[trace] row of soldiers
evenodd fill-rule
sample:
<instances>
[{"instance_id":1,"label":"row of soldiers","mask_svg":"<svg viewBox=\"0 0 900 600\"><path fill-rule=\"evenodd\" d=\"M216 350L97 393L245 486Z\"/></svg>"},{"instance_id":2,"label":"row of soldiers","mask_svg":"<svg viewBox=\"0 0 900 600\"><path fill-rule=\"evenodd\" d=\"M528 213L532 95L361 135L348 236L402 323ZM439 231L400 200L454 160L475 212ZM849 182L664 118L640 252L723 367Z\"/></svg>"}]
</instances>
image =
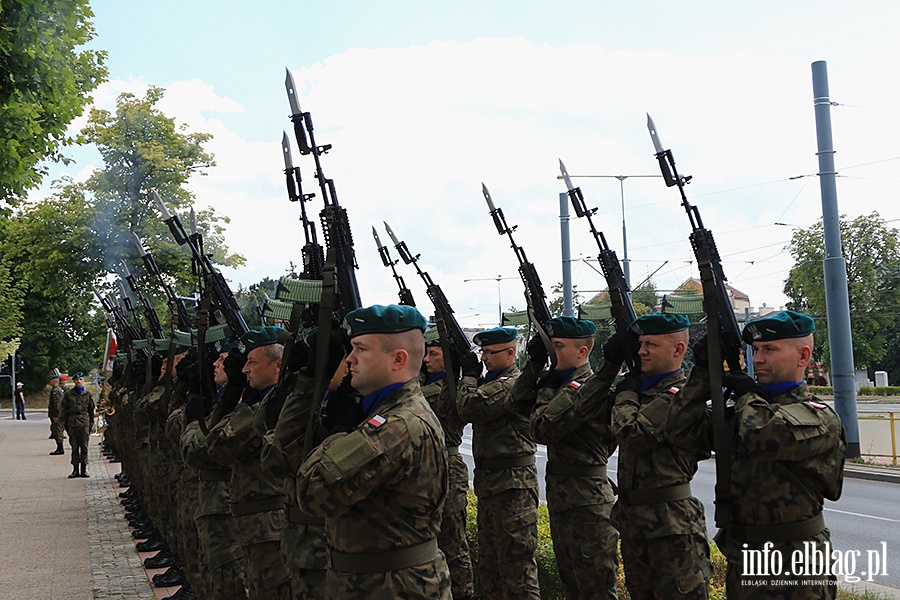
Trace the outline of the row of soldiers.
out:
<instances>
[{"instance_id":1,"label":"row of soldiers","mask_svg":"<svg viewBox=\"0 0 900 600\"><path fill-rule=\"evenodd\" d=\"M692 346L696 368L687 376L681 366L689 345L687 317L660 313L643 316L603 344L603 359L595 374L589 364L596 328L592 322L562 316L549 320L546 340L536 336L527 344L527 361L521 371L516 364L516 328L496 328L474 335L481 353L446 346L413 306L374 306L353 311L329 335L328 356L316 356L316 332L295 342L275 326L247 332L234 348L221 345L212 369L218 393L211 407L199 401L203 365L179 348L146 366L134 361L114 376L107 440L118 451L147 521L162 538L147 546L174 549L191 586L180 597L219 598L473 598L476 578L483 598L540 598L536 561L538 488L535 444L547 445L546 491L555 556L566 598L616 598L618 540L631 598L707 598L711 567L703 506L689 486L698 464L713 451L706 341L702 338ZM840 497L845 443L838 415L811 395L802 376L812 352L812 318L787 310L747 324L743 338L753 346L758 381L742 373L727 373L724 380L735 398L728 418L734 443L729 522L716 539L728 562L728 598L828 598L837 594L833 575L783 584L746 572L745 556L765 546L787 558L806 544L822 549L830 536L822 518L823 499ZM472 423L478 551L474 569L464 534L469 473L460 453L464 425ZM313 407L315 375L322 362L330 383L321 408ZM618 449L617 489L607 472L607 460ZM629 352L641 359L624 377L619 374Z\"/></svg>"}]
</instances>

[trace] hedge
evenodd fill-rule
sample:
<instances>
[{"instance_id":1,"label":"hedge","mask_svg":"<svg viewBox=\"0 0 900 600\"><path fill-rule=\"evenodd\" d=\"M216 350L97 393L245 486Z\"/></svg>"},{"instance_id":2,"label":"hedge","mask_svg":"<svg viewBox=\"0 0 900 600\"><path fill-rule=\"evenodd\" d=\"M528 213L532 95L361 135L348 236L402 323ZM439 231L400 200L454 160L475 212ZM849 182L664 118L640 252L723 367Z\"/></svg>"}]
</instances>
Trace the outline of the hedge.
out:
<instances>
[{"instance_id":1,"label":"hedge","mask_svg":"<svg viewBox=\"0 0 900 600\"><path fill-rule=\"evenodd\" d=\"M900 386L863 386L858 390L858 395L863 396L900 396ZM833 396L833 387L829 386L809 386L810 392L816 395L823 396Z\"/></svg>"}]
</instances>

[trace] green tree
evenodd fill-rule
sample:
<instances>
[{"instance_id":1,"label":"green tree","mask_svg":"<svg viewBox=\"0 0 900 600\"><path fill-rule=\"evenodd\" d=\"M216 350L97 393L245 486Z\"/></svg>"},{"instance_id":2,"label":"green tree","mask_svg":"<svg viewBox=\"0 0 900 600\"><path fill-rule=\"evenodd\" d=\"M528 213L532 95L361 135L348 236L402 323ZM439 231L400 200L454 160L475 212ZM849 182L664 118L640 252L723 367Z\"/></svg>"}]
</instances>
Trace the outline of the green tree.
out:
<instances>
[{"instance_id":1,"label":"green tree","mask_svg":"<svg viewBox=\"0 0 900 600\"><path fill-rule=\"evenodd\" d=\"M557 316L562 314L564 302L563 293L563 288L562 283L555 283L551 291L551 298L548 307L552 316ZM573 306L577 307L580 303L581 295L577 290L577 286L573 286Z\"/></svg>"},{"instance_id":2,"label":"green tree","mask_svg":"<svg viewBox=\"0 0 900 600\"><path fill-rule=\"evenodd\" d=\"M635 310L636 315L639 316L654 312L659 301L656 285L651 280L647 280L632 291L632 304Z\"/></svg>"},{"instance_id":3,"label":"green tree","mask_svg":"<svg viewBox=\"0 0 900 600\"><path fill-rule=\"evenodd\" d=\"M106 78L107 72L103 64L106 52L79 48L94 37L93 17L88 0L4 0L0 6L0 212L9 214L10 207L16 206L24 193L39 184L47 169L40 164L43 160L66 161L60 149L74 141L67 131L69 123L80 114L90 99L89 94Z\"/></svg>"},{"instance_id":4,"label":"green tree","mask_svg":"<svg viewBox=\"0 0 900 600\"><path fill-rule=\"evenodd\" d=\"M855 366L859 368L879 367L887 354L889 334L894 330L900 305L895 296L897 279L900 272L900 258L897 254L900 238L896 229L888 227L877 211L851 220L842 215L840 222L843 255L846 263ZM828 329L823 271L824 251L824 236L822 221L807 229L797 229L793 234L789 249L796 262L785 283L784 292L790 299L788 308L809 314L816 320L815 345L814 357L827 363L829 359L828 344Z\"/></svg>"}]
</instances>

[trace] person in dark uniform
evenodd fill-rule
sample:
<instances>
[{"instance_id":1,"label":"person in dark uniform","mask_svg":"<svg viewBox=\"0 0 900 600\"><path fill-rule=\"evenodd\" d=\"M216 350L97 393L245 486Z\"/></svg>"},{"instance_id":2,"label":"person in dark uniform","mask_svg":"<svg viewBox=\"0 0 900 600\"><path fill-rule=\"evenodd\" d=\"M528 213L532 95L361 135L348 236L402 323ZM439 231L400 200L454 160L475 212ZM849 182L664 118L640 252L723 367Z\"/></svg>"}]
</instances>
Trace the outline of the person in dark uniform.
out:
<instances>
[{"instance_id":1,"label":"person in dark uniform","mask_svg":"<svg viewBox=\"0 0 900 600\"><path fill-rule=\"evenodd\" d=\"M62 401L65 391L60 385L60 378L58 374L54 373L49 378L50 387L48 406L48 416L51 422L50 428L51 432L50 438L55 440L56 444L56 449L50 452L50 455L60 455L64 454L63 444L64 436L64 427L59 418L60 414Z\"/></svg>"},{"instance_id":2,"label":"person in dark uniform","mask_svg":"<svg viewBox=\"0 0 900 600\"><path fill-rule=\"evenodd\" d=\"M61 405L60 420L64 425L72 449L71 458L73 470L68 478L83 477L88 477L87 467L88 459L88 445L95 409L94 401L90 392L84 388L84 372L76 372L73 376L73 387L64 394Z\"/></svg>"}]
</instances>

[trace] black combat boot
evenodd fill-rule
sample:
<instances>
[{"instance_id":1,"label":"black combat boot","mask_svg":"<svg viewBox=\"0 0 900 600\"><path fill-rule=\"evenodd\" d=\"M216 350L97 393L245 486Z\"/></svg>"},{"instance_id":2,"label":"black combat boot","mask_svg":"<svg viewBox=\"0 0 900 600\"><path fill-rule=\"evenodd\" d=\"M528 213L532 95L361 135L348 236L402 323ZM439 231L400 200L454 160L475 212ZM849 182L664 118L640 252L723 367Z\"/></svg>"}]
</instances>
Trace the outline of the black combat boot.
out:
<instances>
[{"instance_id":1,"label":"black combat boot","mask_svg":"<svg viewBox=\"0 0 900 600\"><path fill-rule=\"evenodd\" d=\"M73 472L67 477L70 478L75 478L80 477L80 475L78 465L73 465Z\"/></svg>"},{"instance_id":2,"label":"black combat boot","mask_svg":"<svg viewBox=\"0 0 900 600\"><path fill-rule=\"evenodd\" d=\"M49 454L52 455L63 455L64 453L63 444L59 441L55 450L50 452Z\"/></svg>"},{"instance_id":3,"label":"black combat boot","mask_svg":"<svg viewBox=\"0 0 900 600\"><path fill-rule=\"evenodd\" d=\"M87 478L89 477L85 463L81 465L80 477Z\"/></svg>"}]
</instances>

